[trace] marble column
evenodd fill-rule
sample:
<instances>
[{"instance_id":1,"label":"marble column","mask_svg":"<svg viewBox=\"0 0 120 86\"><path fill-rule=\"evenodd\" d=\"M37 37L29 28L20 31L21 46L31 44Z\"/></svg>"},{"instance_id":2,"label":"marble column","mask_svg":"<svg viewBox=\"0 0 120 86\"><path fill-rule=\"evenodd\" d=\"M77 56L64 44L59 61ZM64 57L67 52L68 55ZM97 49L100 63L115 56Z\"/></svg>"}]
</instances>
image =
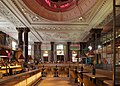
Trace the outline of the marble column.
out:
<instances>
[{"instance_id":1,"label":"marble column","mask_svg":"<svg viewBox=\"0 0 120 86\"><path fill-rule=\"evenodd\" d=\"M23 39L22 41L23 36L22 36L24 28L16 28L18 32L18 49L19 47L22 51L23 49Z\"/></svg>"},{"instance_id":2,"label":"marble column","mask_svg":"<svg viewBox=\"0 0 120 86\"><path fill-rule=\"evenodd\" d=\"M28 32L30 32L30 29L28 28L24 28L24 53L25 59L25 63L28 63Z\"/></svg>"},{"instance_id":3,"label":"marble column","mask_svg":"<svg viewBox=\"0 0 120 86\"><path fill-rule=\"evenodd\" d=\"M42 42L34 42L34 61L35 59L38 63L41 58L42 61L41 56L41 46Z\"/></svg>"},{"instance_id":4,"label":"marble column","mask_svg":"<svg viewBox=\"0 0 120 86\"><path fill-rule=\"evenodd\" d=\"M54 42L51 42L51 62L55 61L54 60Z\"/></svg>"},{"instance_id":5,"label":"marble column","mask_svg":"<svg viewBox=\"0 0 120 86\"><path fill-rule=\"evenodd\" d=\"M34 42L34 62L37 58L37 42Z\"/></svg>"},{"instance_id":6,"label":"marble column","mask_svg":"<svg viewBox=\"0 0 120 86\"><path fill-rule=\"evenodd\" d=\"M39 42L38 45L39 54L38 58L40 61L41 57L41 46L42 42Z\"/></svg>"},{"instance_id":7,"label":"marble column","mask_svg":"<svg viewBox=\"0 0 120 86\"><path fill-rule=\"evenodd\" d=\"M71 42L67 42L67 61L72 61L70 50L70 46Z\"/></svg>"}]
</instances>

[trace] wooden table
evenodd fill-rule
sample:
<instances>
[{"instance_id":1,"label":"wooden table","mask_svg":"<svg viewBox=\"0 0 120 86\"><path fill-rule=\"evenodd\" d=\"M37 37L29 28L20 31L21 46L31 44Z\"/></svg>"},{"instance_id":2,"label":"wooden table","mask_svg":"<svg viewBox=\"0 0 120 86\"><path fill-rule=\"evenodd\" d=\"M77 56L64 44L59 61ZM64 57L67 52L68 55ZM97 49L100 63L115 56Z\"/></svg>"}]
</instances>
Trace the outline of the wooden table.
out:
<instances>
[{"instance_id":1,"label":"wooden table","mask_svg":"<svg viewBox=\"0 0 120 86\"><path fill-rule=\"evenodd\" d=\"M106 78L107 76L99 74L92 75L94 74L91 73L84 73L82 74L91 78Z\"/></svg>"},{"instance_id":2,"label":"wooden table","mask_svg":"<svg viewBox=\"0 0 120 86\"><path fill-rule=\"evenodd\" d=\"M112 80L104 80L103 82L109 86L112 86L113 82Z\"/></svg>"},{"instance_id":3,"label":"wooden table","mask_svg":"<svg viewBox=\"0 0 120 86\"><path fill-rule=\"evenodd\" d=\"M90 73L87 71L78 71L78 73Z\"/></svg>"},{"instance_id":4,"label":"wooden table","mask_svg":"<svg viewBox=\"0 0 120 86\"><path fill-rule=\"evenodd\" d=\"M82 82L81 82L80 86L84 86L83 83L83 73L88 73L88 71L77 71L79 75L80 73L80 78Z\"/></svg>"},{"instance_id":5,"label":"wooden table","mask_svg":"<svg viewBox=\"0 0 120 86\"><path fill-rule=\"evenodd\" d=\"M91 73L83 73L84 76L90 77L90 80L95 84L97 84L97 81L95 80L100 79L107 78L107 76L99 74L92 75L94 74Z\"/></svg>"}]
</instances>

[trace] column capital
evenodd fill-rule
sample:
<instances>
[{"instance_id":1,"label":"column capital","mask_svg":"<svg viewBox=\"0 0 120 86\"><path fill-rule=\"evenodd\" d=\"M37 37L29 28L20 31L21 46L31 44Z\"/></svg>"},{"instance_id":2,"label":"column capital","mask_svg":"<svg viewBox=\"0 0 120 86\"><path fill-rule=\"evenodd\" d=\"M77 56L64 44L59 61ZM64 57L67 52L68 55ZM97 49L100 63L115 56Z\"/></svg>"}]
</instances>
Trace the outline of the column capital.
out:
<instances>
[{"instance_id":1,"label":"column capital","mask_svg":"<svg viewBox=\"0 0 120 86\"><path fill-rule=\"evenodd\" d=\"M54 44L54 42L49 42L52 44Z\"/></svg>"},{"instance_id":2,"label":"column capital","mask_svg":"<svg viewBox=\"0 0 120 86\"><path fill-rule=\"evenodd\" d=\"M34 42L34 45L41 45L43 43L41 42Z\"/></svg>"},{"instance_id":3,"label":"column capital","mask_svg":"<svg viewBox=\"0 0 120 86\"><path fill-rule=\"evenodd\" d=\"M87 43L88 42L78 42L83 45Z\"/></svg>"},{"instance_id":4,"label":"column capital","mask_svg":"<svg viewBox=\"0 0 120 86\"><path fill-rule=\"evenodd\" d=\"M85 48L87 43L88 42L79 42L80 44L80 48L81 50Z\"/></svg>"},{"instance_id":5,"label":"column capital","mask_svg":"<svg viewBox=\"0 0 120 86\"><path fill-rule=\"evenodd\" d=\"M70 46L71 42L67 42L67 60L69 61L73 61L71 59Z\"/></svg>"},{"instance_id":6,"label":"column capital","mask_svg":"<svg viewBox=\"0 0 120 86\"><path fill-rule=\"evenodd\" d=\"M24 30L24 28L20 27L15 29L20 33L22 33Z\"/></svg>"},{"instance_id":7,"label":"column capital","mask_svg":"<svg viewBox=\"0 0 120 86\"><path fill-rule=\"evenodd\" d=\"M51 46L51 62L55 61L54 60L54 42L50 42Z\"/></svg>"},{"instance_id":8,"label":"column capital","mask_svg":"<svg viewBox=\"0 0 120 86\"><path fill-rule=\"evenodd\" d=\"M30 30L27 26L25 29L24 27L24 33L26 33L30 32Z\"/></svg>"},{"instance_id":9,"label":"column capital","mask_svg":"<svg viewBox=\"0 0 120 86\"><path fill-rule=\"evenodd\" d=\"M67 44L71 44L71 42L67 42Z\"/></svg>"},{"instance_id":10,"label":"column capital","mask_svg":"<svg viewBox=\"0 0 120 86\"><path fill-rule=\"evenodd\" d=\"M102 33L100 32L104 29L100 28L92 28L90 31L90 33L94 34L95 33Z\"/></svg>"}]
</instances>

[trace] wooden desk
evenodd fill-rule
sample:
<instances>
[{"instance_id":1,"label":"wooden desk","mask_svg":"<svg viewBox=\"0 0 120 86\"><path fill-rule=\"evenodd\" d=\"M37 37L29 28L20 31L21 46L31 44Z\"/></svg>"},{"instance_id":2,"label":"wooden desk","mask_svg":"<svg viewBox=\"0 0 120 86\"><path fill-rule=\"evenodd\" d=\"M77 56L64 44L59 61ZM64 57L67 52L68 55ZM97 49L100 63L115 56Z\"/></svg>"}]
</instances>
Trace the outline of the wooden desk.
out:
<instances>
[{"instance_id":1,"label":"wooden desk","mask_svg":"<svg viewBox=\"0 0 120 86\"><path fill-rule=\"evenodd\" d=\"M112 86L113 82L112 80L104 80L103 82L109 86Z\"/></svg>"},{"instance_id":2,"label":"wooden desk","mask_svg":"<svg viewBox=\"0 0 120 86\"><path fill-rule=\"evenodd\" d=\"M93 82L93 83L97 85L95 86L101 86L98 84L102 84L102 81L98 79L104 79L105 78L106 80L107 76L99 74L92 75L94 74L90 73L83 73L83 75L89 77L91 82Z\"/></svg>"},{"instance_id":3,"label":"wooden desk","mask_svg":"<svg viewBox=\"0 0 120 86\"><path fill-rule=\"evenodd\" d=\"M78 71L78 73L90 73L87 71Z\"/></svg>"},{"instance_id":4,"label":"wooden desk","mask_svg":"<svg viewBox=\"0 0 120 86\"><path fill-rule=\"evenodd\" d=\"M91 73L84 73L82 74L91 78L106 78L107 76L99 74L92 75L94 74Z\"/></svg>"}]
</instances>

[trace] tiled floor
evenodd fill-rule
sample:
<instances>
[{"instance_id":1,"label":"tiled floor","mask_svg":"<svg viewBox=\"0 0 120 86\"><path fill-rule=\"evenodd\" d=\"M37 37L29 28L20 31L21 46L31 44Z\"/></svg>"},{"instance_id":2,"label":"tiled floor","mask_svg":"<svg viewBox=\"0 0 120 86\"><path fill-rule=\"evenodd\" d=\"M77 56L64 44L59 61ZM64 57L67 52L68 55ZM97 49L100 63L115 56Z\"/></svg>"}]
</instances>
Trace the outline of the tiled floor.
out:
<instances>
[{"instance_id":1,"label":"tiled floor","mask_svg":"<svg viewBox=\"0 0 120 86\"><path fill-rule=\"evenodd\" d=\"M79 86L77 85L73 85L69 82L69 78L64 78L56 77L48 78L49 77L45 78L40 82L38 86Z\"/></svg>"}]
</instances>

